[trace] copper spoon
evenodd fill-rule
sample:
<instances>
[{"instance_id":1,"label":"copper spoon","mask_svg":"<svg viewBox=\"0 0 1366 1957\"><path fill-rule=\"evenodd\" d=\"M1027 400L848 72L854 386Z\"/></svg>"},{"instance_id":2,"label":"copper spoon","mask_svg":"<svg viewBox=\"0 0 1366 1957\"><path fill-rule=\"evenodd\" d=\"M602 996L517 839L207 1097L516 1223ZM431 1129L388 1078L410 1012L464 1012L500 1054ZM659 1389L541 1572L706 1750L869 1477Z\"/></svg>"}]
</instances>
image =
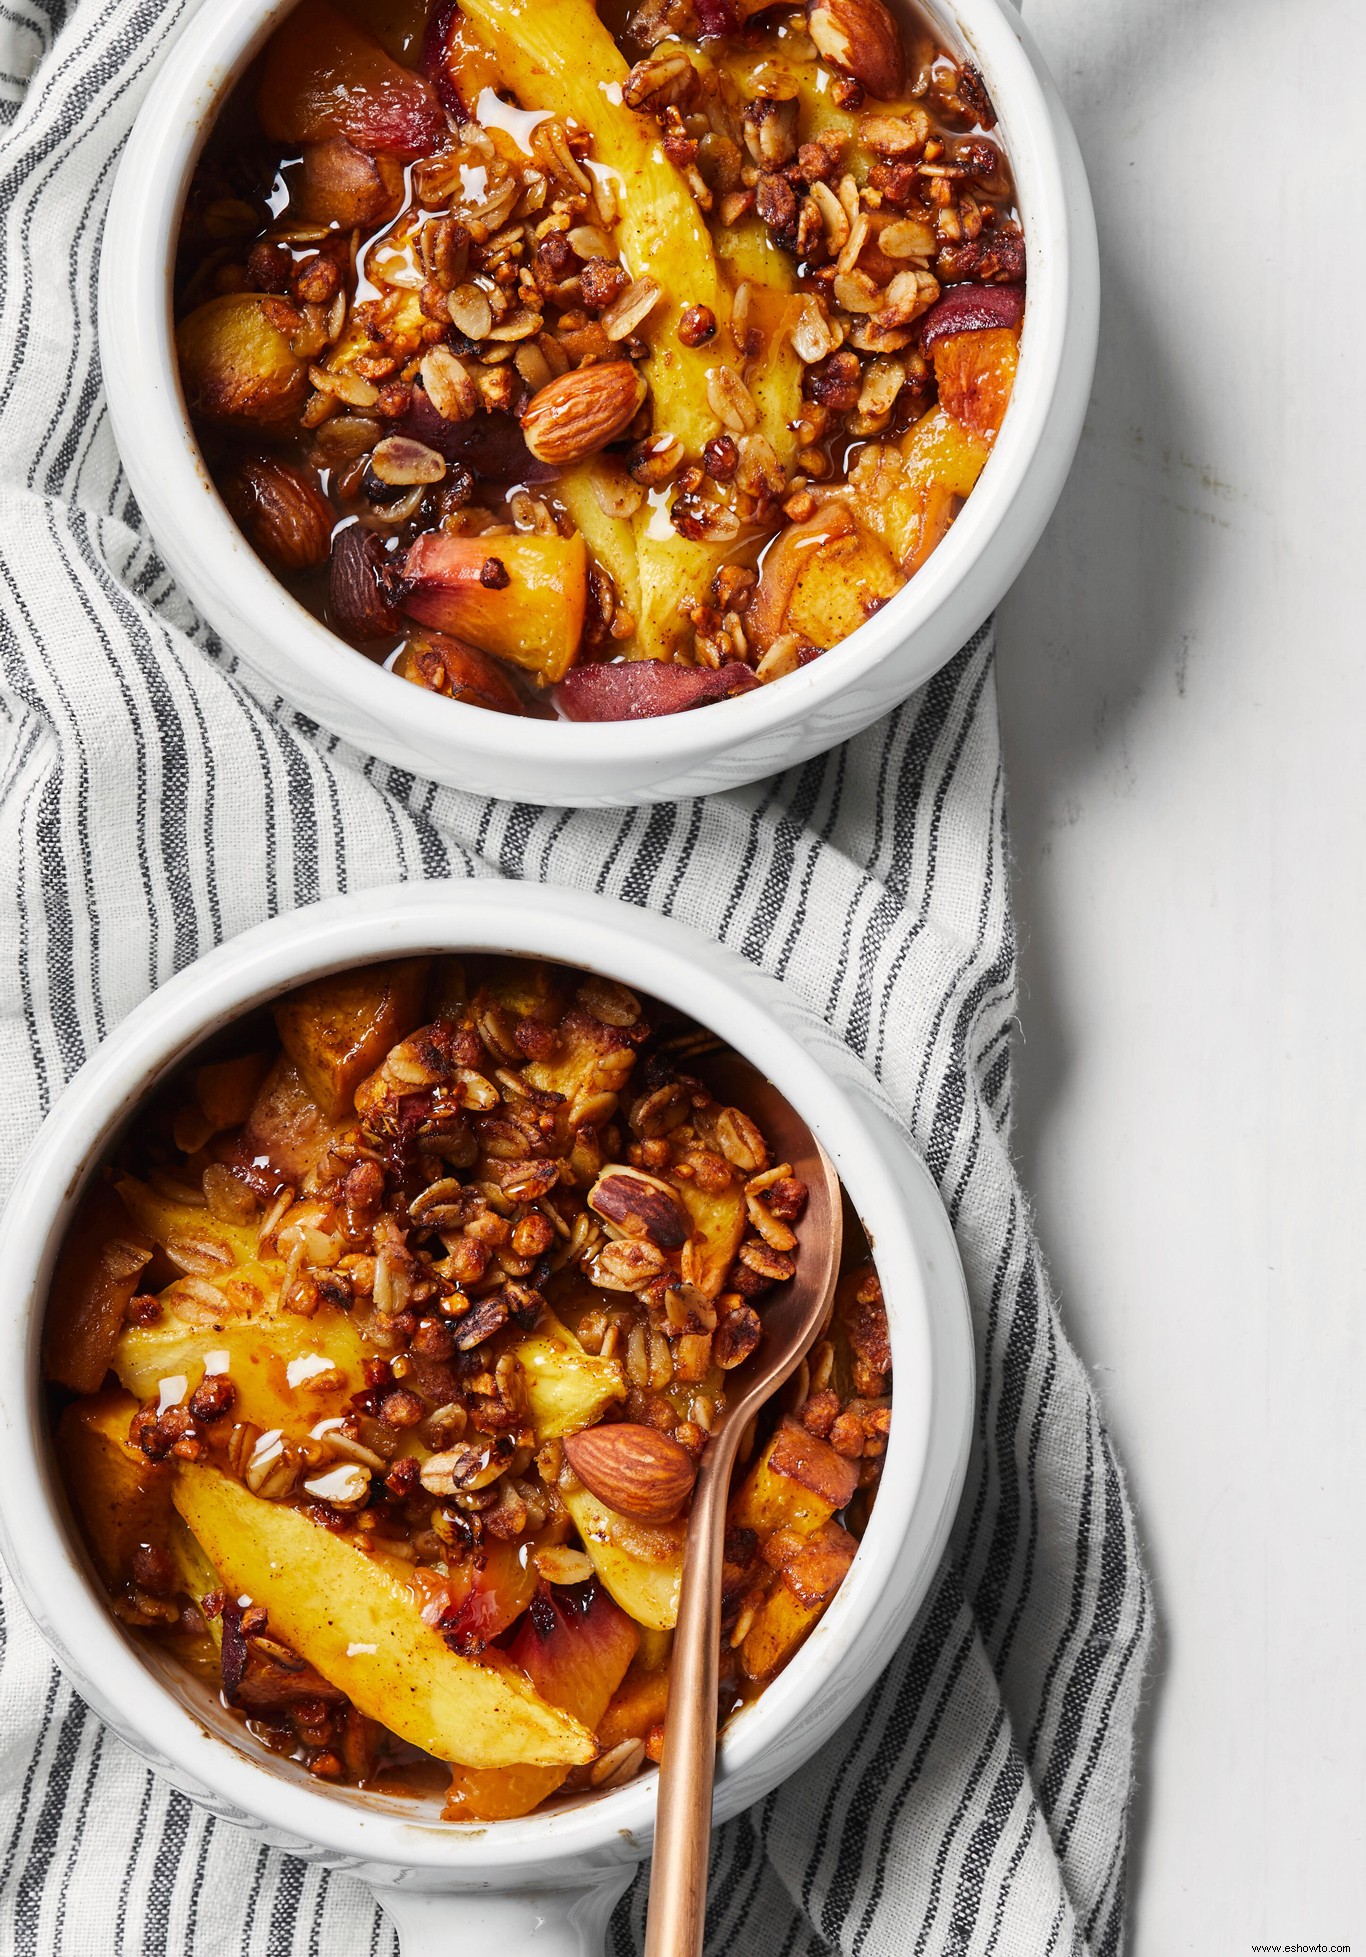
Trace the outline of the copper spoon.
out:
<instances>
[{"instance_id":1,"label":"copper spoon","mask_svg":"<svg viewBox=\"0 0 1366 1957\"><path fill-rule=\"evenodd\" d=\"M703 1945L717 1728L723 1539L730 1480L741 1438L754 1415L794 1371L828 1321L839 1271L842 1239L841 1190L834 1169L809 1129L775 1087L738 1055L727 1053L697 1063L696 1070L717 1097L752 1114L778 1161L787 1162L810 1191L798 1234L797 1268L793 1280L772 1292L760 1310L764 1336L752 1356L728 1377L728 1404L701 1460L688 1524L660 1770L644 1957L698 1957Z\"/></svg>"}]
</instances>

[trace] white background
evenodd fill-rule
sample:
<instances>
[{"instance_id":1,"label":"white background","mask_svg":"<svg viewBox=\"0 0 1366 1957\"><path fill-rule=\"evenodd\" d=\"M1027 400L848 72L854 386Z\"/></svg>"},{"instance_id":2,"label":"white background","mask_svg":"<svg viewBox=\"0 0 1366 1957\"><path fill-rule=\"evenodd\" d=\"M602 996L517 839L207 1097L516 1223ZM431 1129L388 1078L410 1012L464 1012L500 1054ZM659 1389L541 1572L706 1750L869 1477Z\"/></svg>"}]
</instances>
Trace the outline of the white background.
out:
<instances>
[{"instance_id":1,"label":"white background","mask_svg":"<svg viewBox=\"0 0 1366 1957\"><path fill-rule=\"evenodd\" d=\"M1093 1369L1138 1505L1162 1625L1138 1767L1130 1957L1223 1957L1263 1939L1366 1946L1366 1437L1363 1052L1366 955L1366 464L1366 225L1366 7L1343 0L1029 0L1027 14L1077 126L1098 209L1104 304L1099 370L1079 459L1051 530L1000 615L1000 674L1023 961L1016 1144L1070 1330Z\"/></svg>"}]
</instances>

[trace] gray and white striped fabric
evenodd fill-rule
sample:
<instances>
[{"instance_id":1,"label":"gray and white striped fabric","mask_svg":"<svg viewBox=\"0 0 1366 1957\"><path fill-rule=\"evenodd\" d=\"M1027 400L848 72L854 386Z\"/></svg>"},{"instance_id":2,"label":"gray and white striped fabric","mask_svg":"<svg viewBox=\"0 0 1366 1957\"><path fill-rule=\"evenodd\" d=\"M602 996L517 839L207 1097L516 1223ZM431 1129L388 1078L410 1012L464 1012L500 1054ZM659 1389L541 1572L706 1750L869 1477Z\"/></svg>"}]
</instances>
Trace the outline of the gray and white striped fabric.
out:
<instances>
[{"instance_id":1,"label":"gray and white striped fabric","mask_svg":"<svg viewBox=\"0 0 1366 1957\"><path fill-rule=\"evenodd\" d=\"M951 1555L913 1632L840 1741L716 1842L708 1951L759 1957L1105 1954L1122 1948L1127 1802L1150 1609L1126 1493L1094 1397L1061 1330L1007 1151L1014 965L991 645L984 633L905 708L843 750L764 785L709 801L626 813L567 813L485 803L366 761L278 703L257 702L159 562L120 472L101 392L93 316L102 217L117 156L154 64L186 13L176 0L80 0L64 22L58 0L0 0L0 657L0 1059L9 1114L0 1135L2 1183L82 1058L140 998L204 949L274 912L391 879L505 875L591 888L676 915L780 976L873 1066L935 1173L956 1225L972 1293L981 1370L976 1445ZM72 1695L7 1586L0 1663L0 1946L6 1953L393 1957L393 1932L360 1884L280 1855L204 1815L153 1777ZM638 1883L613 1920L612 1957L640 1948L644 1892Z\"/></svg>"}]
</instances>

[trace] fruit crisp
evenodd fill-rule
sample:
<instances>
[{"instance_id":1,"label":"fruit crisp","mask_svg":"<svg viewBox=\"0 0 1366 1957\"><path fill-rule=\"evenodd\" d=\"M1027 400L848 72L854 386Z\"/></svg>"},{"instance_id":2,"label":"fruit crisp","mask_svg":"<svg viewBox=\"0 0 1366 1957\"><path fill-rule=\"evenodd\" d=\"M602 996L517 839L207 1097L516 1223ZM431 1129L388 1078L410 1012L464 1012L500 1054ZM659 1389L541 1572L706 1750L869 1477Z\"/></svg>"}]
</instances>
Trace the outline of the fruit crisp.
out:
<instances>
[{"instance_id":1,"label":"fruit crisp","mask_svg":"<svg viewBox=\"0 0 1366 1957\"><path fill-rule=\"evenodd\" d=\"M327 1779L421 1789L440 1775L448 1818L492 1820L528 1813L552 1796L619 1784L659 1757L688 1510L698 1462L725 1404L728 1377L760 1343L765 1301L795 1273L807 1190L743 1108L714 1097L705 1082L719 1043L690 1022L604 978L520 959L415 958L318 979L214 1037L139 1114L81 1202L55 1274L43 1342L59 1463L92 1557L121 1621L206 1679L260 1743ZM861 1244L847 1255L831 1326L749 1442L730 1499L719 1716L757 1690L787 1661L840 1586L868 1513L889 1431L891 1355L878 1279Z\"/></svg>"},{"instance_id":2,"label":"fruit crisp","mask_svg":"<svg viewBox=\"0 0 1366 1957\"><path fill-rule=\"evenodd\" d=\"M872 0L808 0L804 10L732 0L648 0L609 20L583 0L302 0L220 111L190 189L178 247L176 332L183 392L213 477L244 534L300 600L351 645L433 692L508 713L612 721L680 711L781 679L847 637L902 588L940 542L985 465L1011 395L1024 307L1025 247L991 102L976 69L949 56L915 14Z\"/></svg>"}]
</instances>

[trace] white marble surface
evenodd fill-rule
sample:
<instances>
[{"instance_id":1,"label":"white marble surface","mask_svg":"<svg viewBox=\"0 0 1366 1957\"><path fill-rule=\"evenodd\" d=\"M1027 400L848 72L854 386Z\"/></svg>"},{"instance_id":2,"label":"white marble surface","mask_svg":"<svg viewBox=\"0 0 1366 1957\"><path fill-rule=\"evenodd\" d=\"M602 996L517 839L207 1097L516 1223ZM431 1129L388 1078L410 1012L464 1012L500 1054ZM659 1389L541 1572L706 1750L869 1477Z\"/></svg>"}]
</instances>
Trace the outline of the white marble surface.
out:
<instances>
[{"instance_id":1,"label":"white marble surface","mask_svg":"<svg viewBox=\"0 0 1366 1957\"><path fill-rule=\"evenodd\" d=\"M1357 241L1366 9L1342 0L1307 0L1294 11L1261 0L1159 0L1098 7L1093 0L1029 0L1027 12L1076 122L1097 202L1105 290L1100 366L1083 448L1057 517L1000 618L1002 692L1024 977L1016 1141L1069 1325L1095 1372L1141 1515L1162 1623L1139 1772L1130 1957L1220 1957L1279 1940L1366 1950L1366 1467L1362 1215L1366 1155L1360 1003L1366 947L1366 683L1360 329L1366 258Z\"/></svg>"}]
</instances>

